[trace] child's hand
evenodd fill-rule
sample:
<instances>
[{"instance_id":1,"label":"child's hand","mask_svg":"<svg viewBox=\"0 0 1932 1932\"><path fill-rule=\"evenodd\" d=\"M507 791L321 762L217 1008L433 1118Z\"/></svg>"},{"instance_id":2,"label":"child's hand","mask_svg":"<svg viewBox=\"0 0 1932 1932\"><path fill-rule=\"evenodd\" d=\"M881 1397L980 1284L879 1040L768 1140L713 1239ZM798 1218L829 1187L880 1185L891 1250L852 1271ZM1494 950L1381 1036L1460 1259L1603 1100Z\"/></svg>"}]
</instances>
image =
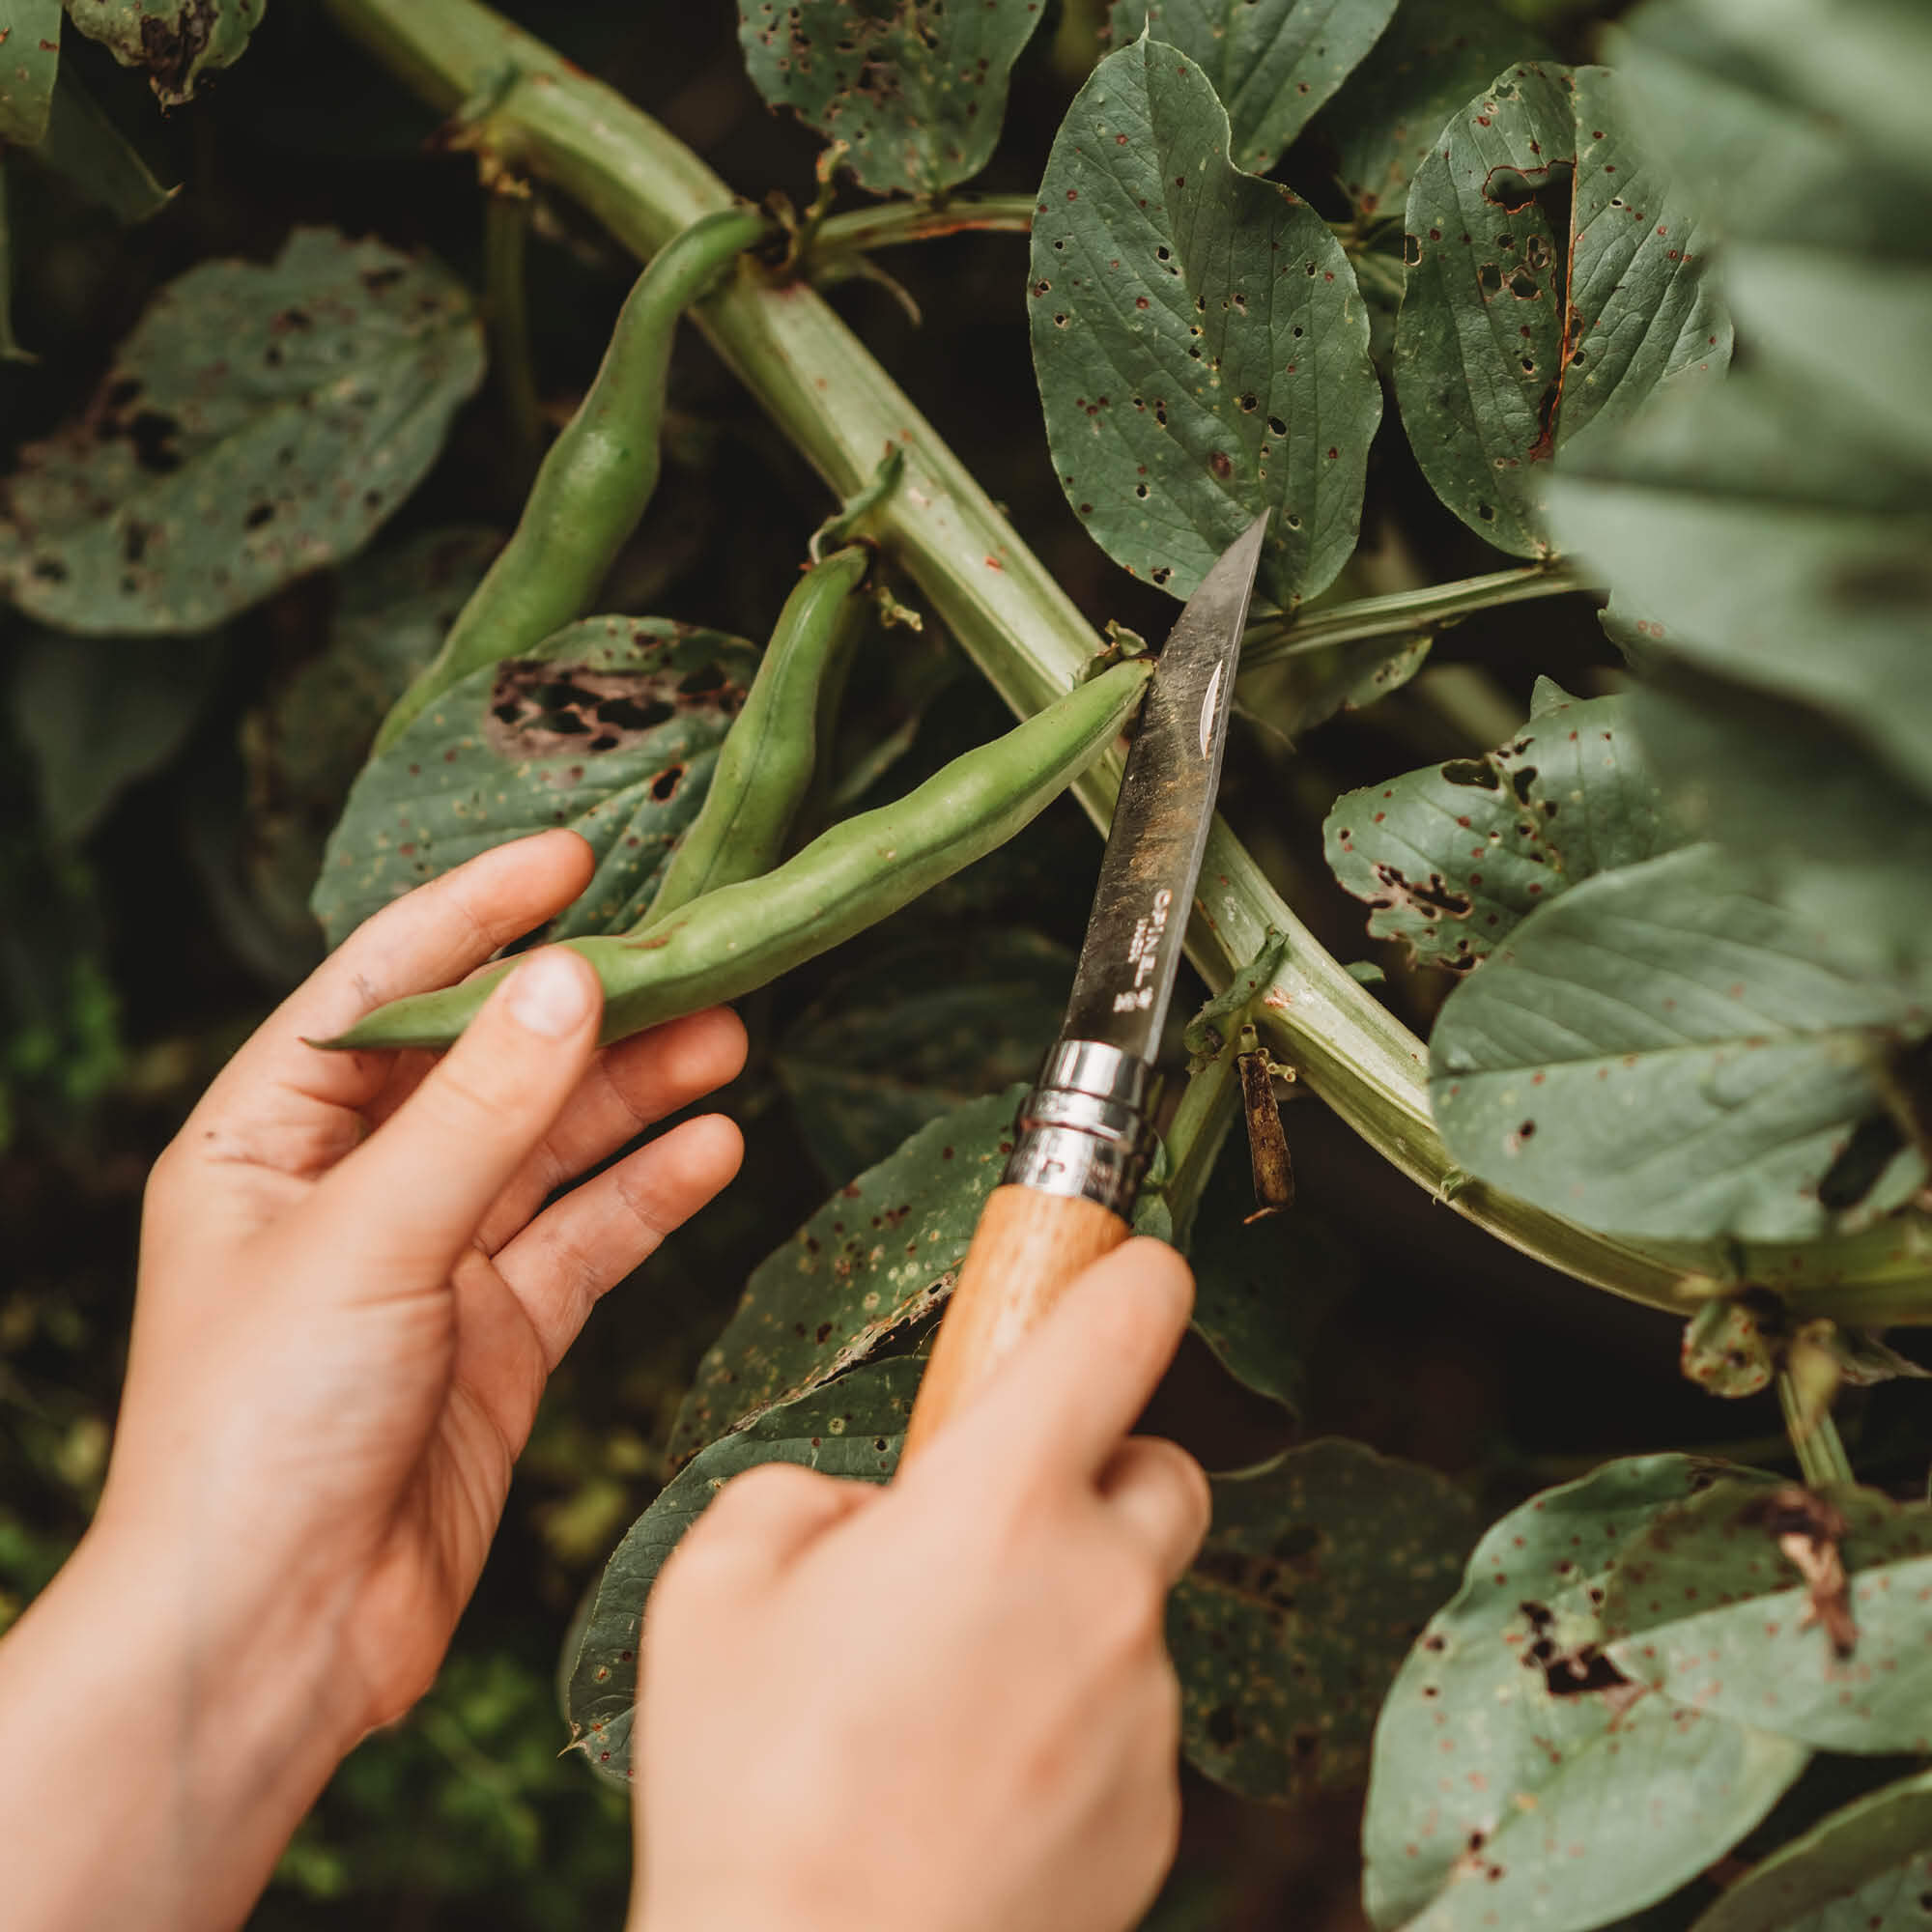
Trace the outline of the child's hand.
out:
<instances>
[{"instance_id":1,"label":"child's hand","mask_svg":"<svg viewBox=\"0 0 1932 1932\"><path fill-rule=\"evenodd\" d=\"M572 834L550 834L491 852L390 907L361 928L237 1054L156 1165L148 1189L132 1354L101 1523L163 1520L211 1588L270 1578L333 1635L332 1696L356 1731L395 1719L428 1687L480 1571L546 1380L598 1299L733 1176L741 1153L737 1128L719 1116L690 1122L545 1208L546 1200L659 1119L734 1076L745 1055L743 1027L727 1009L701 1013L597 1053L601 994L589 966L560 948L531 955L439 1065L427 1053L344 1055L312 1048L391 997L454 981L579 895L592 871L589 848Z\"/></svg>"},{"instance_id":2,"label":"child's hand","mask_svg":"<svg viewBox=\"0 0 1932 1932\"><path fill-rule=\"evenodd\" d=\"M214 1927L241 1921L303 1811L359 1735L401 1713L429 1686L480 1571L547 1378L601 1296L732 1176L741 1154L736 1127L717 1117L690 1121L545 1207L545 1201L651 1123L733 1076L745 1054L743 1029L727 1010L699 1014L597 1053L600 989L582 959L556 949L521 965L446 1057L327 1053L312 1047L389 998L452 982L580 895L593 868L584 841L559 831L497 849L388 908L359 930L235 1056L156 1168L148 1190L129 1370L103 1502L80 1549L0 1646L0 1865L9 1870L9 1925Z\"/></svg>"},{"instance_id":3,"label":"child's hand","mask_svg":"<svg viewBox=\"0 0 1932 1932\"><path fill-rule=\"evenodd\" d=\"M1126 1435L1183 1333L1192 1297L1186 1265L1164 1244L1137 1239L1097 1264L902 1479L884 1491L778 1464L731 1482L668 1563L645 1614L637 1750L639 1861L633 1925L654 1932L765 1926L776 1932L1119 1932L1139 1920L1172 1861L1179 1826L1179 1690L1163 1642L1163 1601L1207 1530L1208 1489L1196 1463L1173 1443Z\"/></svg>"}]
</instances>

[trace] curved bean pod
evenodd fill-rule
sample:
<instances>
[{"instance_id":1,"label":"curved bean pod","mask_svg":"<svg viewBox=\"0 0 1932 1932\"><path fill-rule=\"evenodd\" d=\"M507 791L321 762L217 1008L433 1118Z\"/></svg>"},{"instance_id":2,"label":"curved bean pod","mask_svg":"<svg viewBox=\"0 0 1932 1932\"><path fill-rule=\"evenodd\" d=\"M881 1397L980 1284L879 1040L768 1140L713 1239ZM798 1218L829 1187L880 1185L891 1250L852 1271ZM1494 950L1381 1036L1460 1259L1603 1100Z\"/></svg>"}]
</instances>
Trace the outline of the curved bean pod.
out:
<instances>
[{"instance_id":1,"label":"curved bean pod","mask_svg":"<svg viewBox=\"0 0 1932 1932\"><path fill-rule=\"evenodd\" d=\"M570 941L597 969L607 1001L602 1037L607 1041L751 991L881 920L1013 836L1116 739L1153 671L1151 660L1126 661L1074 690L1003 736L959 756L901 800L839 822L773 872L712 892L644 932ZM446 1045L457 1037L514 961L453 987L388 1003L326 1046L343 1049Z\"/></svg>"},{"instance_id":2,"label":"curved bean pod","mask_svg":"<svg viewBox=\"0 0 1932 1932\"><path fill-rule=\"evenodd\" d=\"M619 549L635 529L654 492L660 469L659 440L668 366L678 318L735 257L763 238L771 222L755 209L733 209L705 215L664 245L632 287L589 392L543 459L517 528L455 621L440 650L391 709L376 738L375 751L384 750L421 710L469 671L521 654L586 612Z\"/></svg>"},{"instance_id":3,"label":"curved bean pod","mask_svg":"<svg viewBox=\"0 0 1932 1932\"><path fill-rule=\"evenodd\" d=\"M817 762L821 687L825 674L854 637L867 610L856 590L868 569L869 553L854 545L810 567L787 599L747 697L721 749L701 809L680 839L643 922L632 929L638 933L711 891L767 872L780 861L792 822L810 788Z\"/></svg>"}]
</instances>

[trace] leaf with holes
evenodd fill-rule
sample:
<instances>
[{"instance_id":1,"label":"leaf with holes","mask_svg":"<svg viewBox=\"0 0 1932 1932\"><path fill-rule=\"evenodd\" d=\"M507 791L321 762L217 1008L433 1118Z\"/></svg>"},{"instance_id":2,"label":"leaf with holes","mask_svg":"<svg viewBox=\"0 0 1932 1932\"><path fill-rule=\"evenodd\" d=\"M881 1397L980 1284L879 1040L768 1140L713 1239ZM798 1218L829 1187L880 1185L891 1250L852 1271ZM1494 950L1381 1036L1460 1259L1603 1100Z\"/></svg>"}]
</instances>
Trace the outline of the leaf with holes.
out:
<instances>
[{"instance_id":1,"label":"leaf with holes","mask_svg":"<svg viewBox=\"0 0 1932 1932\"><path fill-rule=\"evenodd\" d=\"M1791 1741L1639 1694L1602 1656L1600 1605L1616 1553L1650 1518L1733 1469L1671 1454L1625 1460L1531 1499L1489 1529L1470 1559L1462 1590L1431 1622L1398 1675L1378 1722L1364 1837L1366 1911L1377 1927L1455 1932L1503 1925L1525 1932L1580 1932L1661 1899L1720 1857L1757 1823L1804 1769L1810 1752Z\"/></svg>"},{"instance_id":2,"label":"leaf with holes","mask_svg":"<svg viewBox=\"0 0 1932 1932\"><path fill-rule=\"evenodd\" d=\"M782 1246L755 1268L731 1321L704 1356L671 1432L670 1455L678 1463L727 1432L826 1382L874 1351L889 1335L935 1309L950 1292L987 1196L1000 1179L1021 1090L1017 1088L969 1102L922 1128L886 1159L844 1185Z\"/></svg>"},{"instance_id":3,"label":"leaf with holes","mask_svg":"<svg viewBox=\"0 0 1932 1932\"><path fill-rule=\"evenodd\" d=\"M1030 309L1033 352L1053 458L1066 496L1093 535L1116 561L1179 597L1188 596L1222 552L1264 508L1273 508L1257 595L1286 610L1328 584L1356 546L1368 446L1381 415L1380 390L1368 355L1368 314L1346 257L1322 219L1286 190L1229 166L1227 116L1200 66L1160 42L1144 39L1103 60L1073 101L1053 144L1032 234Z\"/></svg>"},{"instance_id":4,"label":"leaf with holes","mask_svg":"<svg viewBox=\"0 0 1932 1932\"><path fill-rule=\"evenodd\" d=\"M28 446L5 486L0 531L0 591L22 609L62 629L148 635L207 629L302 574L354 553L402 503L437 457L452 413L479 384L484 364L480 327L466 291L440 269L376 243L311 229L296 231L272 267L234 261L204 263L168 285L123 346L86 415L50 439Z\"/></svg>"},{"instance_id":5,"label":"leaf with holes","mask_svg":"<svg viewBox=\"0 0 1932 1932\"><path fill-rule=\"evenodd\" d=\"M771 107L787 107L827 139L847 145L842 163L862 185L878 193L939 194L977 174L990 157L1002 128L1009 72L1042 15L1039 0L977 0L971 5L950 5L947 0L885 0L864 7L828 0L739 0L739 38L752 80Z\"/></svg>"},{"instance_id":6,"label":"leaf with holes","mask_svg":"<svg viewBox=\"0 0 1932 1932\"><path fill-rule=\"evenodd\" d=\"M267 0L66 0L68 14L78 32L105 44L121 66L147 71L156 96L166 107L178 106L192 99L200 83L214 71L233 65L242 55L263 16Z\"/></svg>"},{"instance_id":7,"label":"leaf with holes","mask_svg":"<svg viewBox=\"0 0 1932 1932\"><path fill-rule=\"evenodd\" d=\"M1257 1469L1213 1479L1213 1524L1207 1542L1169 1601L1168 1641L1183 1690L1183 1748L1196 1767L1243 1796L1275 1800L1360 1782L1380 1695L1419 1629L1450 1590L1477 1527L1474 1510L1463 1493L1433 1471L1380 1456L1359 1443L1330 1437L1295 1447Z\"/></svg>"},{"instance_id":8,"label":"leaf with holes","mask_svg":"<svg viewBox=\"0 0 1932 1932\"><path fill-rule=\"evenodd\" d=\"M1885 1786L1835 1812L1752 1866L1695 1923L1690 1932L1919 1932L1932 1918L1932 1772Z\"/></svg>"},{"instance_id":9,"label":"leaf with holes","mask_svg":"<svg viewBox=\"0 0 1932 1932\"><path fill-rule=\"evenodd\" d=\"M1435 138L1450 116L1512 61L1540 58L1546 50L1538 34L1492 0L1402 0L1386 29L1316 125L1335 149L1339 182L1363 218L1399 215L1414 172L1439 144Z\"/></svg>"},{"instance_id":10,"label":"leaf with holes","mask_svg":"<svg viewBox=\"0 0 1932 1932\"><path fill-rule=\"evenodd\" d=\"M1341 885L1375 909L1367 928L1373 937L1404 940L1416 961L1465 971L1490 954L1520 921L1588 876L1660 855L1683 842L1632 733L1628 698L1617 696L1578 702L1543 678L1528 722L1509 743L1478 758L1455 759L1347 794L1333 807L1323 827L1327 860Z\"/></svg>"},{"instance_id":11,"label":"leaf with holes","mask_svg":"<svg viewBox=\"0 0 1932 1932\"><path fill-rule=\"evenodd\" d=\"M1927 1641L1925 1604L1932 1599L1932 1507L1898 1503L1873 1490L1840 1490L1830 1493L1841 1577L1851 1647L1842 1655L1834 1644L1831 1580L1804 1577L1789 1551L1817 1551L1819 1506L1804 1491L1786 1488L1768 1492L1725 1484L1657 1516L1621 1550L1603 1609L1608 1658L1633 1681L1653 1688L1681 1708L1777 1732L1812 1747L1861 1753L1932 1752L1932 1644Z\"/></svg>"},{"instance_id":12,"label":"leaf with holes","mask_svg":"<svg viewBox=\"0 0 1932 1932\"><path fill-rule=\"evenodd\" d=\"M1690 1240L1725 1235L1782 1241L1854 1228L1909 1199L1925 1180L1925 1162L1893 1120L1889 1090L1913 1044L1932 1029L1932 1008L1922 984L1867 978L1847 967L1833 938L1759 895L1718 848L1702 844L1590 880L1533 917L1445 1002L1431 1043L1431 1108L1452 1157L1469 1172L1548 1209L1608 1232Z\"/></svg>"},{"instance_id":13,"label":"leaf with holes","mask_svg":"<svg viewBox=\"0 0 1932 1932\"><path fill-rule=\"evenodd\" d=\"M360 556L340 575L328 643L243 721L242 745L249 799L242 862L255 900L279 930L320 942L320 931L309 906L327 842L381 721L418 669L431 659L503 539L487 529L458 528L428 531L396 548Z\"/></svg>"},{"instance_id":14,"label":"leaf with holes","mask_svg":"<svg viewBox=\"0 0 1932 1932\"><path fill-rule=\"evenodd\" d=\"M36 147L46 131L59 66L62 0L13 0L8 10L8 29L0 40L0 143L24 148Z\"/></svg>"},{"instance_id":15,"label":"leaf with holes","mask_svg":"<svg viewBox=\"0 0 1932 1932\"><path fill-rule=\"evenodd\" d=\"M553 636L533 654L472 672L414 720L357 778L328 845L312 905L333 946L383 905L489 848L552 826L569 826L591 843L598 866L583 895L545 928L550 940L626 931L643 915L674 839L695 817L718 752L756 668L754 647L720 633L658 618L587 617Z\"/></svg>"},{"instance_id":16,"label":"leaf with holes","mask_svg":"<svg viewBox=\"0 0 1932 1932\"><path fill-rule=\"evenodd\" d=\"M569 1663L563 1702L574 1745L601 1776L621 1783L630 1779L639 1629L649 1593L668 1555L725 1482L746 1470L770 1463L789 1463L842 1479L884 1483L894 1473L923 1360L908 1356L860 1368L825 1387L764 1413L740 1431L713 1442L668 1484L626 1534L607 1564Z\"/></svg>"},{"instance_id":17,"label":"leaf with holes","mask_svg":"<svg viewBox=\"0 0 1932 1932\"><path fill-rule=\"evenodd\" d=\"M1189 56L1204 70L1229 113L1233 145L1229 156L1240 168L1264 174L1369 51L1396 11L1395 0L1115 0L1108 16L1112 39L1121 46L1145 33Z\"/></svg>"},{"instance_id":18,"label":"leaf with holes","mask_svg":"<svg viewBox=\"0 0 1932 1932\"><path fill-rule=\"evenodd\" d=\"M1406 221L1409 269L1395 339L1394 375L1403 418L1419 464L1444 504L1501 550L1532 557L1552 551L1543 497L1548 462L1586 433L1629 418L1662 381L1688 367L1724 365L1731 331L1701 266L1707 242L1688 204L1633 143L1607 70L1522 64L1509 70L1452 119L1410 187Z\"/></svg>"},{"instance_id":19,"label":"leaf with holes","mask_svg":"<svg viewBox=\"0 0 1932 1932\"><path fill-rule=\"evenodd\" d=\"M930 934L884 947L830 990L785 1033L773 1059L813 1158L834 1181L879 1162L925 1123L977 1096L1033 1077L1061 1026L1076 962L1065 947L1027 930L993 929L974 933L969 944L959 932Z\"/></svg>"}]
</instances>

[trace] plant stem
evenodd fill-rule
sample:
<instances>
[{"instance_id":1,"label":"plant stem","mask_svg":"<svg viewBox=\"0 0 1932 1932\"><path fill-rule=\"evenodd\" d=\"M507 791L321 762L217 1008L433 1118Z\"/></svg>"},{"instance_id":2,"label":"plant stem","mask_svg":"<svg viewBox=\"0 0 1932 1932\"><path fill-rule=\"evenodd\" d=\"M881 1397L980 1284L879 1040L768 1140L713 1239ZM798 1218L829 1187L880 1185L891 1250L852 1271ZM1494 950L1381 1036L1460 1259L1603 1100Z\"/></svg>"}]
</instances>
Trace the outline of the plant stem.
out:
<instances>
[{"instance_id":1,"label":"plant stem","mask_svg":"<svg viewBox=\"0 0 1932 1932\"><path fill-rule=\"evenodd\" d=\"M1033 196L1005 195L1001 196L952 196L941 204L913 200L891 202L826 217L818 227L808 266L808 273L821 259L976 230L1029 233L1036 204Z\"/></svg>"},{"instance_id":2,"label":"plant stem","mask_svg":"<svg viewBox=\"0 0 1932 1932\"><path fill-rule=\"evenodd\" d=\"M1468 578L1431 587L1360 599L1293 618L1268 620L1248 630L1243 643L1242 669L1247 670L1285 658L1327 648L1339 642L1444 629L1480 611L1590 587L1590 580L1570 560L1562 559Z\"/></svg>"},{"instance_id":3,"label":"plant stem","mask_svg":"<svg viewBox=\"0 0 1932 1932\"><path fill-rule=\"evenodd\" d=\"M543 451L543 425L530 348L526 285L526 247L529 224L529 203L524 195L496 193L487 196L485 217L485 271L492 360L501 387L512 439L519 498L535 471Z\"/></svg>"},{"instance_id":4,"label":"plant stem","mask_svg":"<svg viewBox=\"0 0 1932 1932\"><path fill-rule=\"evenodd\" d=\"M1214 1060L1191 1073L1163 1139L1170 1164L1163 1195L1171 1217L1174 1244L1186 1251L1195 1214L1222 1145L1237 1112L1238 1083L1236 1077L1236 1036L1234 1031Z\"/></svg>"},{"instance_id":5,"label":"plant stem","mask_svg":"<svg viewBox=\"0 0 1932 1932\"><path fill-rule=\"evenodd\" d=\"M694 320L838 498L858 491L891 446L905 451L904 480L876 513L877 533L1011 710L1026 717L1066 690L1100 640L956 456L831 308L802 281L777 281L744 259L733 276L692 312ZM1748 1244L1643 1245L1603 1236L1461 1176L1430 1123L1426 1048L1318 944L1221 818L1212 825L1189 941L1190 956L1215 989L1259 952L1269 927L1290 937L1287 960L1257 1013L1280 1058L1383 1155L1460 1214L1535 1258L1597 1286L1662 1309L1681 1310L1676 1285L1687 1274L1757 1280L1779 1290L1851 1278L1842 1244L1827 1242L1760 1254ZM695 155L636 106L475 0L325 0L333 16L400 78L445 114L471 100L487 102L459 136L487 165L537 173L579 202L626 246L645 257L700 215L735 205L730 189ZM1412 631L1508 600L1579 586L1567 565L1534 566L1303 617L1293 631L1295 643ZM1888 1279L1889 1295L1932 1321L1932 1238L1913 1229L1909 1269ZM1097 826L1109 822L1122 765L1117 752L1089 769L1076 794Z\"/></svg>"},{"instance_id":6,"label":"plant stem","mask_svg":"<svg viewBox=\"0 0 1932 1932\"><path fill-rule=\"evenodd\" d=\"M1856 1478L1830 1409L1822 1411L1806 1429L1801 1403L1791 1378L1781 1373L1777 1378L1777 1389L1788 1434L1805 1484L1812 1489L1854 1485Z\"/></svg>"}]
</instances>

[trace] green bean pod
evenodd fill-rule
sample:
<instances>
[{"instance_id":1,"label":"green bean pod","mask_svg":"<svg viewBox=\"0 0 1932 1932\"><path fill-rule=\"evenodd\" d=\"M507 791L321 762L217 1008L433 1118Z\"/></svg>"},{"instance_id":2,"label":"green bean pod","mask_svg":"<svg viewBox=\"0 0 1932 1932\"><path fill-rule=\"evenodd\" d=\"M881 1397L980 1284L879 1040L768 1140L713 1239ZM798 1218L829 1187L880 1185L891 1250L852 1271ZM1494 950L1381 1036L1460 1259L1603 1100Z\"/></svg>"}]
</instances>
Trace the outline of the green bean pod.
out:
<instances>
[{"instance_id":1,"label":"green bean pod","mask_svg":"<svg viewBox=\"0 0 1932 1932\"><path fill-rule=\"evenodd\" d=\"M753 990L883 919L1013 836L1111 745L1136 706L1153 667L1147 659L1123 662L1074 690L1001 737L961 755L898 802L838 822L773 872L713 891L643 932L566 941L595 966L607 998L602 1037L608 1041ZM509 961L449 989L406 997L380 1008L327 1046L346 1049L445 1045L455 1039L515 962Z\"/></svg>"},{"instance_id":2,"label":"green bean pod","mask_svg":"<svg viewBox=\"0 0 1932 1932\"><path fill-rule=\"evenodd\" d=\"M652 259L628 296L589 391L543 459L516 530L455 621L440 650L391 709L377 736L375 750L384 750L421 710L469 670L522 654L588 611L615 556L639 521L654 493L660 469L659 443L669 360L678 318L735 257L763 238L770 221L754 209L735 209L705 215L669 241Z\"/></svg>"},{"instance_id":3,"label":"green bean pod","mask_svg":"<svg viewBox=\"0 0 1932 1932\"><path fill-rule=\"evenodd\" d=\"M644 921L632 930L639 932L710 892L767 872L781 859L789 829L810 789L817 763L822 685L829 669L838 662L864 620L867 605L857 593L868 566L869 553L853 545L810 567L783 607L746 700L723 743L701 809L679 841Z\"/></svg>"}]
</instances>

